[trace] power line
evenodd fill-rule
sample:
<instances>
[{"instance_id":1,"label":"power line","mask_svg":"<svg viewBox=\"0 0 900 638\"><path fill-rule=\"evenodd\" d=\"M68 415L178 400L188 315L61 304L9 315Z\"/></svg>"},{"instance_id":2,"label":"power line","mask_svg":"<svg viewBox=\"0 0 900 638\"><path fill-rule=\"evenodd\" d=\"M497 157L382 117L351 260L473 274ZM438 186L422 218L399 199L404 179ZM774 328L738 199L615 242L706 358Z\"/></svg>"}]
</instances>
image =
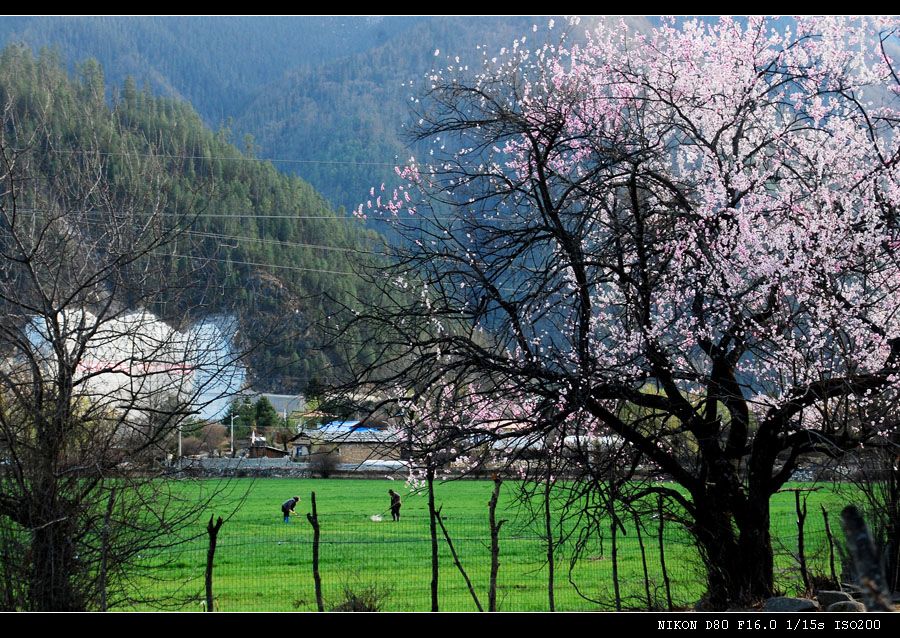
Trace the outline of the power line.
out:
<instances>
[{"instance_id":1,"label":"power line","mask_svg":"<svg viewBox=\"0 0 900 638\"><path fill-rule=\"evenodd\" d=\"M314 249L319 250L371 255L389 256L389 253L361 250L353 248L293 242L267 238L254 238L184 229L177 232L179 236L183 234L220 240L227 240L251 242L288 247ZM181 258L232 264L255 266L265 268L275 268L295 271L310 272L350 276L357 276L356 272L340 271L275 264L252 262L203 256L168 253L149 252L150 255ZM102 219L84 219L80 222L90 226L103 228ZM499 289L509 292L518 292L517 289L507 286L499 286ZM102 214L107 211L81 211L82 214ZM22 212L47 212L34 209L18 209ZM516 270L526 270L517 266Z\"/></svg>"},{"instance_id":2,"label":"power line","mask_svg":"<svg viewBox=\"0 0 900 638\"><path fill-rule=\"evenodd\" d=\"M386 255L386 253L357 249L357 248L315 244L286 241L262 237L248 237L184 229L177 231L177 236L186 235L222 240L229 240L247 242L254 242L291 248L307 248L328 251L372 255ZM84 225L102 228L104 226L101 220L81 220Z\"/></svg>"},{"instance_id":3,"label":"power line","mask_svg":"<svg viewBox=\"0 0 900 638\"><path fill-rule=\"evenodd\" d=\"M248 217L256 219L289 219L300 220L321 219L341 221L341 220L360 221L352 217L342 217L338 215L316 215L312 216L294 215L261 215L251 212L223 213L184 213L160 211L155 211L148 216L153 217L174 217L184 219L207 218L231 218L238 219ZM109 210L96 210L77 210L67 211L67 213L82 215L136 215L135 211ZM52 212L47 210L20 207L15 210L20 213L41 213L46 214Z\"/></svg>"},{"instance_id":4,"label":"power line","mask_svg":"<svg viewBox=\"0 0 900 638\"><path fill-rule=\"evenodd\" d=\"M284 265L269 264L228 259L224 259L209 257L201 257L194 255L187 255L172 253L159 253L151 252L152 255L163 257L167 257L191 259L202 261L213 261L223 263L254 266L266 268L275 268L296 271L300 271L322 273L349 276L354 276L358 273L343 271L336 271L324 269L318 269Z\"/></svg>"},{"instance_id":5,"label":"power line","mask_svg":"<svg viewBox=\"0 0 900 638\"><path fill-rule=\"evenodd\" d=\"M260 237L256 238L221 234L198 231L186 230L185 234L216 239L231 240L249 242L255 242L286 247L318 249L360 254L379 255L385 254L372 251L362 250L351 248L303 243L285 241Z\"/></svg>"},{"instance_id":6,"label":"power line","mask_svg":"<svg viewBox=\"0 0 900 638\"><path fill-rule=\"evenodd\" d=\"M89 154L108 157L114 156L140 157L170 159L199 160L209 161L214 160L220 160L250 162L296 164L354 165L359 166L386 166L393 167L398 166L398 162L374 162L339 160L296 159L284 158L259 158L240 156L231 157L227 156L186 155L163 153L143 153L127 151L114 152L110 151L96 151L76 149L50 149L50 152L61 154Z\"/></svg>"},{"instance_id":7,"label":"power line","mask_svg":"<svg viewBox=\"0 0 900 638\"><path fill-rule=\"evenodd\" d=\"M316 220L350 221L364 224L365 222L354 216L324 215L287 215L283 214L271 215L258 214L253 212L201 213L182 213L159 211L151 214L156 217L174 217L186 219L205 218L215 218L238 219L242 218L265 219ZM446 216L440 217L424 215L410 215L401 219L405 220L446 221L464 221L465 218L457 216ZM81 214L132 214L126 211L90 210L92 211L72 211ZM393 217L389 218L383 217L369 216L366 221L391 222L399 218ZM47 212L34 209L19 209L20 212ZM503 219L489 219L485 221L512 221Z\"/></svg>"},{"instance_id":8,"label":"power line","mask_svg":"<svg viewBox=\"0 0 900 638\"><path fill-rule=\"evenodd\" d=\"M359 254L389 256L389 253L370 251L365 251L357 249L324 245L308 244L264 238L253 238L188 230L179 231L179 235L185 234L215 239L256 242L290 247L329 250ZM359 273L274 264L253 262L196 255L188 255L171 253L160 253L151 251L146 254L164 257L175 257L232 264L255 266L265 268L275 268L296 271L311 272L351 276L355 276ZM97 227L102 225L101 220L81 220L87 225ZM507 286L498 286L498 289L510 292L518 292L518 289ZM523 271L528 269L521 267L513 267L517 270Z\"/></svg>"}]
</instances>

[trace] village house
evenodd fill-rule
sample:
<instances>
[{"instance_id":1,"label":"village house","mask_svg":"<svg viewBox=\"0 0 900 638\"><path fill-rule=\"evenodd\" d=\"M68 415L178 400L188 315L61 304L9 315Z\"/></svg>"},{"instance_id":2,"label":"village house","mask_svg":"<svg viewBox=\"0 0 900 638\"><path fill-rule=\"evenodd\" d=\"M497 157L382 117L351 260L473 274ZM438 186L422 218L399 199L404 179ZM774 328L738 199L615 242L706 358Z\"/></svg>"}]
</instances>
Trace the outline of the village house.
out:
<instances>
[{"instance_id":1,"label":"village house","mask_svg":"<svg viewBox=\"0 0 900 638\"><path fill-rule=\"evenodd\" d=\"M251 432L250 441L250 445L248 454L249 458L283 458L289 456L289 452L285 449L272 446L267 444L266 437L259 435L254 427Z\"/></svg>"},{"instance_id":2,"label":"village house","mask_svg":"<svg viewBox=\"0 0 900 638\"><path fill-rule=\"evenodd\" d=\"M382 424L364 424L359 421L335 421L316 429L305 429L290 440L288 444L292 459L303 461L310 460L320 455L335 454L337 463L361 465L366 462L376 460L390 460L395 461L401 459L401 437L397 430Z\"/></svg>"}]
</instances>

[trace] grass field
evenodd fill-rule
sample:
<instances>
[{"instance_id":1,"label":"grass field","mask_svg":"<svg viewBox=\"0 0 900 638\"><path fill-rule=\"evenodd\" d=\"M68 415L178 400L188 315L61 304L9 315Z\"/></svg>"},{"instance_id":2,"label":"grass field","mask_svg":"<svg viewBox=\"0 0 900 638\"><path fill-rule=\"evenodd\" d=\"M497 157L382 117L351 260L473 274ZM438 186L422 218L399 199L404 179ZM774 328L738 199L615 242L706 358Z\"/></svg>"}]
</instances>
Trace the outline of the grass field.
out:
<instances>
[{"instance_id":1,"label":"grass field","mask_svg":"<svg viewBox=\"0 0 900 638\"><path fill-rule=\"evenodd\" d=\"M242 493L247 497L221 528L215 562L214 587L217 608L224 611L315 610L312 570L312 530L304 514L310 510L310 491L316 491L321 534L320 565L326 609L344 600L344 590L380 589L385 611L426 611L430 609L430 547L427 500L424 494L411 494L402 482L385 480L237 479L228 484L232 496L219 498L221 509L211 513L226 516ZM504 483L497 516L508 520L501 530L498 605L502 611L544 611L548 609L546 544L541 538L542 522L529 521L526 508L514 500L514 483ZM436 496L454 545L482 603L486 608L490 561L487 505L493 485L488 481L455 481L437 486ZM602 542L594 533L584 557L569 569L574 540L569 539L557 549L555 588L556 609L564 610L612 609L614 605L610 532L604 525ZM695 550L684 532L672 523L664 527L665 558L675 605L688 606L702 595L704 575ZM161 558L167 564L153 570L153 578L136 582L143 591L193 593L202 591L206 556L205 538ZM788 593L799 586L795 559L797 531L793 494L777 494L772 503L772 522L779 586ZM626 536L617 535L618 569L624 608L647 608L641 552L633 524L626 524ZM843 501L835 493L825 490L809 494L809 517L806 525L807 555L814 573L826 574L828 562L820 503L830 509L832 529L837 532L837 515ZM440 610L475 611L475 605L444 541L440 538ZM657 519L644 520L644 542L652 605L665 608L666 602L659 552ZM402 520L395 524L390 518L388 487L403 494ZM303 497L290 524L283 523L279 505L294 494ZM186 483L186 489L211 490L215 482ZM381 514L384 520L374 523L370 517ZM201 609L197 602L187 609Z\"/></svg>"}]
</instances>

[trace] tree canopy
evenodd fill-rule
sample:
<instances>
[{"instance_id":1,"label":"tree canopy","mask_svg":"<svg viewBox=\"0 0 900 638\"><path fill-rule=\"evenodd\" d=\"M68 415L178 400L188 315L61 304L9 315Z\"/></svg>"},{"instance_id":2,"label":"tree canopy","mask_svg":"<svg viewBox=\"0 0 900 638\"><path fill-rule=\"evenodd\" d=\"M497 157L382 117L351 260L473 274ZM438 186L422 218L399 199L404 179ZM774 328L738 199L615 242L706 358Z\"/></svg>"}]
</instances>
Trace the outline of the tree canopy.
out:
<instances>
[{"instance_id":1,"label":"tree canopy","mask_svg":"<svg viewBox=\"0 0 900 638\"><path fill-rule=\"evenodd\" d=\"M847 414L900 381L900 318L899 314L900 80L891 52L897 52L898 25L873 19L803 19L776 29L765 18L722 19L715 23L668 21L649 31L605 24L578 37L530 48L522 36L494 57L482 50L476 63L435 50L442 67L427 75L420 100L418 138L433 145L433 161L397 167L397 177L354 211L361 218L379 214L407 239L389 276L379 275L385 294L408 300L401 312L373 308L359 318L386 340L379 366L362 377L384 387L438 388L463 379L488 398L533 397L538 415L529 427L545 430L571 423L592 436L617 435L685 492L656 483L645 488L680 503L707 562L711 605L721 608L773 593L768 501L810 452L837 456L897 424L847 419ZM577 19L549 27L578 31Z\"/></svg>"}]
</instances>

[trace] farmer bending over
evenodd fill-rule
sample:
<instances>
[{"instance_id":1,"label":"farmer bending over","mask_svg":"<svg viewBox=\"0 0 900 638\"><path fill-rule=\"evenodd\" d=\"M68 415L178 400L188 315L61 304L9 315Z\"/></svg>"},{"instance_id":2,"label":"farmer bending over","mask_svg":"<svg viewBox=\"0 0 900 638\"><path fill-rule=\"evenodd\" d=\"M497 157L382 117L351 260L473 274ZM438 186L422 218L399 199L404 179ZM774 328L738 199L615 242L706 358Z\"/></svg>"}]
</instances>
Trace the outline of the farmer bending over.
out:
<instances>
[{"instance_id":1,"label":"farmer bending over","mask_svg":"<svg viewBox=\"0 0 900 638\"><path fill-rule=\"evenodd\" d=\"M294 497L284 502L281 507L282 512L284 516L284 523L289 523L290 515L295 514L294 509L300 500L300 496L294 496Z\"/></svg>"}]
</instances>

